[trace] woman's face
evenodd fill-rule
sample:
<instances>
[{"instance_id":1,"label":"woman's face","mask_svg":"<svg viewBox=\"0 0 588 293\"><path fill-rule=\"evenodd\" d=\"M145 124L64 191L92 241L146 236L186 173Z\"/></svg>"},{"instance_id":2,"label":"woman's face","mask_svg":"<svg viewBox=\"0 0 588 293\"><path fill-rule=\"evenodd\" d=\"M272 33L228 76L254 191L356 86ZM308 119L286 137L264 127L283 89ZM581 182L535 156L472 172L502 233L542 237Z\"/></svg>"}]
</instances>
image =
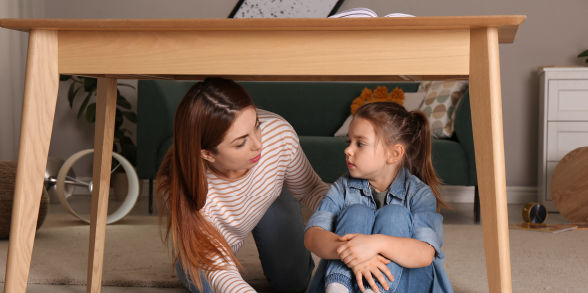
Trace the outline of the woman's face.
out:
<instances>
[{"instance_id":1,"label":"woman's face","mask_svg":"<svg viewBox=\"0 0 588 293\"><path fill-rule=\"evenodd\" d=\"M206 150L202 150L202 157L206 160L213 171L218 174L229 179L235 179L241 177L250 169L258 163L261 158L261 151L262 149L260 123L257 117L257 113L254 107L250 106L243 109L236 115L234 121L227 131L222 141L217 147L217 153Z\"/></svg>"}]
</instances>

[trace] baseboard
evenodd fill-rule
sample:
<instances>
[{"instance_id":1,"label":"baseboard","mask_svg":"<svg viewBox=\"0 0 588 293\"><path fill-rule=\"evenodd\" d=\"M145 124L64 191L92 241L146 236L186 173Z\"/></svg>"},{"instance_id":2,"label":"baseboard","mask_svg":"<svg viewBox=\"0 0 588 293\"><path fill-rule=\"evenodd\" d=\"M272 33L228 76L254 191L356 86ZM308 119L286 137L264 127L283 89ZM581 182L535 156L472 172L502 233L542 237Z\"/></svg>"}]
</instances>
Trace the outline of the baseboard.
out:
<instances>
[{"instance_id":1,"label":"baseboard","mask_svg":"<svg viewBox=\"0 0 588 293\"><path fill-rule=\"evenodd\" d=\"M441 187L441 192L443 200L448 203L474 203L474 186L465 186L443 185ZM522 204L530 202L537 201L537 187L533 186L507 186L507 196L509 204ZM144 179L140 179L140 192L139 196L148 196L148 188L149 180ZM59 202L57 198L50 197L50 202L55 203ZM81 189L77 192L84 193L84 189ZM88 180L91 178L83 178Z\"/></svg>"},{"instance_id":2,"label":"baseboard","mask_svg":"<svg viewBox=\"0 0 588 293\"><path fill-rule=\"evenodd\" d=\"M442 185L441 190L442 198L448 203L474 203L474 186L464 186ZM507 196L507 202L510 204L522 204L534 201L537 201L537 187L533 186L506 186Z\"/></svg>"}]
</instances>

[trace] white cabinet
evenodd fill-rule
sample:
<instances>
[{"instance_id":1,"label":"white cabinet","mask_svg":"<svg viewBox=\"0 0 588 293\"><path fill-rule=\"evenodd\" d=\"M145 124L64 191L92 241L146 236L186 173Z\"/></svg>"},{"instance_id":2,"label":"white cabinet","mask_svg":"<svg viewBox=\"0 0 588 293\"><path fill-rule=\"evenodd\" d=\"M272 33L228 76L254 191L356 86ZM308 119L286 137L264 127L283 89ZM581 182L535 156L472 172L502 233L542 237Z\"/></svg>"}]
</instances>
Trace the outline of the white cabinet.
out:
<instances>
[{"instance_id":1,"label":"white cabinet","mask_svg":"<svg viewBox=\"0 0 588 293\"><path fill-rule=\"evenodd\" d=\"M559 160L572 150L579 147L588 146L588 68L582 67L546 67L540 69L539 141L538 182L538 201L546 206L549 211L556 211L550 193L550 180Z\"/></svg>"}]
</instances>

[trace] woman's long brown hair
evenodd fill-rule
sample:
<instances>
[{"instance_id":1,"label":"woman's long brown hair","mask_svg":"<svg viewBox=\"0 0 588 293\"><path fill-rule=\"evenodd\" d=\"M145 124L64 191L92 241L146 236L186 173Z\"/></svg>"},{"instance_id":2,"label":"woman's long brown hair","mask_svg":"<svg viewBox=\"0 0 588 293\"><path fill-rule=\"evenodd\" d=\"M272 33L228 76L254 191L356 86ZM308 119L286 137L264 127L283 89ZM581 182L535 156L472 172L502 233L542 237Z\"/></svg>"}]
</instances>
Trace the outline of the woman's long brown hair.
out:
<instances>
[{"instance_id":1,"label":"woman's long brown hair","mask_svg":"<svg viewBox=\"0 0 588 293\"><path fill-rule=\"evenodd\" d=\"M359 108L354 115L354 118L360 117L369 121L373 126L378 137L383 139L386 145L392 145L396 143L400 143L405 146L405 154L402 165L429 186L437 199L437 210L441 206L448 208L447 204L441 199L440 188L440 180L436 174L432 162L431 132L428 120L425 114L420 111L408 111L402 106L392 102L373 102L375 103L366 104Z\"/></svg>"},{"instance_id":2,"label":"woman's long brown hair","mask_svg":"<svg viewBox=\"0 0 588 293\"><path fill-rule=\"evenodd\" d=\"M223 263L234 263L241 266L221 233L200 213L207 200L208 187L205 162L201 157L201 150L208 150L214 153L239 111L254 104L251 98L241 86L230 80L219 78L209 78L192 86L179 104L175 114L173 144L165 156L156 177L156 193L159 198L160 222L167 218L165 238L166 244L171 234L174 263L180 262L184 271L197 286L201 288L200 272L224 269Z\"/></svg>"}]
</instances>

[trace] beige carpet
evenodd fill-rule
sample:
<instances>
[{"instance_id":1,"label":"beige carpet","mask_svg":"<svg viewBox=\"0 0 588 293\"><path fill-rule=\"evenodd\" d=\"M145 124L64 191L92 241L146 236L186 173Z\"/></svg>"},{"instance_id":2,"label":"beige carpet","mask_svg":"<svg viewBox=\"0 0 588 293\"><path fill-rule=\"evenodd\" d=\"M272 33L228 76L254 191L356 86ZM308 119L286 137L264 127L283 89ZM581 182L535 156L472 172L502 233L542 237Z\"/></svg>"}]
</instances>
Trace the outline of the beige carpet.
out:
<instances>
[{"instance_id":1,"label":"beige carpet","mask_svg":"<svg viewBox=\"0 0 588 293\"><path fill-rule=\"evenodd\" d=\"M556 234L517 230L510 230L513 292L586 292L588 282L584 280L588 265L588 231L573 231ZM171 268L169 252L161 242L156 217L146 216L129 216L117 224L108 226L104 261L103 284L113 286L175 287L179 284ZM49 214L46 221L37 234L29 278L29 283L40 284L85 284L86 274L89 226L79 222L67 214ZM444 249L447 257L446 266L448 274L456 292L488 292L481 227L472 225L445 225L445 242ZM250 239L238 255L246 269L245 278L260 291L269 291L257 258L257 254L253 241ZM8 241L0 241L0 282L4 282L6 255Z\"/></svg>"}]
</instances>

